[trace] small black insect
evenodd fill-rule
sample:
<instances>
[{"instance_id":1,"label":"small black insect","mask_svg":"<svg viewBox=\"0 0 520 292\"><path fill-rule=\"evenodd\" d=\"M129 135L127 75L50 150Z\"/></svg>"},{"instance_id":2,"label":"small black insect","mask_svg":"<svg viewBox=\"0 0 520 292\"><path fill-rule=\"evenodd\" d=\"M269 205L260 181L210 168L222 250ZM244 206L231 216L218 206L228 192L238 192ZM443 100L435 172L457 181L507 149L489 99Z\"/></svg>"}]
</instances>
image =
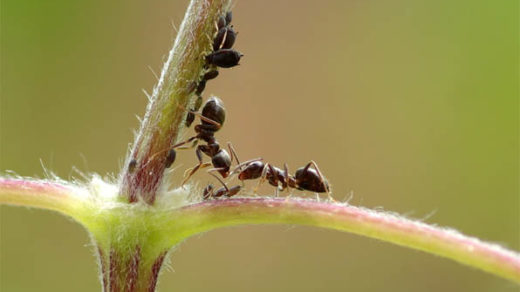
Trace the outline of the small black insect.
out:
<instances>
[{"instance_id":1,"label":"small black insect","mask_svg":"<svg viewBox=\"0 0 520 292\"><path fill-rule=\"evenodd\" d=\"M224 26L218 30L217 34L213 40L213 51L217 51L220 49L223 42L226 36L227 31L228 27Z\"/></svg>"},{"instance_id":2,"label":"small black insect","mask_svg":"<svg viewBox=\"0 0 520 292\"><path fill-rule=\"evenodd\" d=\"M213 41L213 51L217 51L221 49L231 49L235 42L237 34L231 26L225 26L219 30Z\"/></svg>"},{"instance_id":3,"label":"small black insect","mask_svg":"<svg viewBox=\"0 0 520 292\"><path fill-rule=\"evenodd\" d=\"M230 68L239 65L240 58L244 55L232 49L221 49L206 56L206 62L211 65L215 65L219 67L226 68Z\"/></svg>"},{"instance_id":4,"label":"small black insect","mask_svg":"<svg viewBox=\"0 0 520 292\"><path fill-rule=\"evenodd\" d=\"M176 151L174 149L170 149L167 155L165 162L165 167L168 168L173 164L176 158Z\"/></svg>"},{"instance_id":5,"label":"small black insect","mask_svg":"<svg viewBox=\"0 0 520 292\"><path fill-rule=\"evenodd\" d=\"M232 11L228 11L226 14L225 18L226 22L226 25L229 25L232 21Z\"/></svg>"},{"instance_id":6,"label":"small black insect","mask_svg":"<svg viewBox=\"0 0 520 292\"><path fill-rule=\"evenodd\" d=\"M189 112L188 112L185 122L185 126L189 128L195 119L195 113L194 115L191 111Z\"/></svg>"},{"instance_id":7,"label":"small black insect","mask_svg":"<svg viewBox=\"0 0 520 292\"><path fill-rule=\"evenodd\" d=\"M203 80L207 80L205 81L211 80L215 78L219 75L219 71L217 70L213 70L208 72L203 76Z\"/></svg>"},{"instance_id":8,"label":"small black insect","mask_svg":"<svg viewBox=\"0 0 520 292\"><path fill-rule=\"evenodd\" d=\"M202 79L199 83L197 87L196 94L196 95L200 96L204 90L206 85L206 80L204 79Z\"/></svg>"},{"instance_id":9,"label":"small black insect","mask_svg":"<svg viewBox=\"0 0 520 292\"><path fill-rule=\"evenodd\" d=\"M217 28L220 29L226 26L227 24L225 16L220 16L218 20L217 21Z\"/></svg>"},{"instance_id":10,"label":"small black insect","mask_svg":"<svg viewBox=\"0 0 520 292\"><path fill-rule=\"evenodd\" d=\"M129 173L133 173L135 170L137 163L138 162L134 159L133 159L129 162L128 167L128 171Z\"/></svg>"},{"instance_id":11,"label":"small black insect","mask_svg":"<svg viewBox=\"0 0 520 292\"><path fill-rule=\"evenodd\" d=\"M226 33L222 43L221 46L222 49L231 49L235 42L237 34L234 30L233 27L226 27Z\"/></svg>"}]
</instances>

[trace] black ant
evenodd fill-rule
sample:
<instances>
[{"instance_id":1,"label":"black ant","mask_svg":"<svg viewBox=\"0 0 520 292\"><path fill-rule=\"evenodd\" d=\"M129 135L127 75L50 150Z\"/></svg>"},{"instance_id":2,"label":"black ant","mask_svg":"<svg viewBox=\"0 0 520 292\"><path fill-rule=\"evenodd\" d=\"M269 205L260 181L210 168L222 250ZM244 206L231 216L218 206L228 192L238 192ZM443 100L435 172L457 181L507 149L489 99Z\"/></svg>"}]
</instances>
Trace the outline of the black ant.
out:
<instances>
[{"instance_id":1,"label":"black ant","mask_svg":"<svg viewBox=\"0 0 520 292\"><path fill-rule=\"evenodd\" d=\"M307 165L298 169L293 177L289 173L287 164L284 164L284 171L268 163L264 163L261 159L254 159L256 160L247 161L237 166L232 173L239 171L238 179L242 181L256 179L260 178L259 185L266 179L273 186L277 187L277 189L283 190L287 188L292 188L300 190L305 190L320 193L326 192L330 195L330 187L328 183L321 174L317 165L314 161L310 161Z\"/></svg>"},{"instance_id":2,"label":"black ant","mask_svg":"<svg viewBox=\"0 0 520 292\"><path fill-rule=\"evenodd\" d=\"M201 140L207 143L204 145L198 145L196 149L196 154L199 164L192 168L183 183L185 183L198 169L213 165L213 169L208 171L218 171L225 179L230 173L229 171L234 157L238 164L239 162L238 158L234 149L230 143L227 144L231 155L224 149L221 148L214 135L222 126L225 120L225 109L221 100L216 97L211 97L204 105L201 114L191 112L200 116L201 122L200 124L195 126L196 135L188 139L173 146L173 149L194 141L193 146L183 148L192 148ZM211 158L211 163L203 163L202 152Z\"/></svg>"},{"instance_id":3,"label":"black ant","mask_svg":"<svg viewBox=\"0 0 520 292\"><path fill-rule=\"evenodd\" d=\"M206 186L203 192L203 200L206 200L210 198L216 198L224 196L229 197L231 197L235 195L241 190L241 186L239 185L234 186L230 188L228 188L226 184L219 178L213 174L209 173L213 176L223 185L223 187L216 190L214 190L214 188L212 184L210 184Z\"/></svg>"}]
</instances>

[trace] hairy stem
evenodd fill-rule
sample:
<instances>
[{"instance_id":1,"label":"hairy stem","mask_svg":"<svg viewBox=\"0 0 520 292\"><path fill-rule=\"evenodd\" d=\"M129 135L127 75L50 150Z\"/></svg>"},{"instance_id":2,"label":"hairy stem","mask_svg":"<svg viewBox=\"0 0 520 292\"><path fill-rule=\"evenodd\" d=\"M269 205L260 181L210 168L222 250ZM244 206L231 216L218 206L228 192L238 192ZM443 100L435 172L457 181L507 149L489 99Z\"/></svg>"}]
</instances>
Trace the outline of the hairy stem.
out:
<instances>
[{"instance_id":1,"label":"hairy stem","mask_svg":"<svg viewBox=\"0 0 520 292\"><path fill-rule=\"evenodd\" d=\"M322 203L310 200L274 198L239 198L204 202L183 208L172 220L181 220L187 225L182 229L176 229L174 234L181 239L197 233L221 227L248 224L295 224L316 226L349 232L369 237L374 238L448 258L455 261L496 275L520 283L520 254L503 248L497 245L484 242L476 238L467 236L450 229L436 227L394 215L342 204Z\"/></svg>"},{"instance_id":2,"label":"hairy stem","mask_svg":"<svg viewBox=\"0 0 520 292\"><path fill-rule=\"evenodd\" d=\"M178 140L187 114L186 109L190 108L195 99L194 90L203 72L205 62L204 58L211 50L212 39L216 29L215 25L219 16L229 9L231 0L192 0L181 26L172 49L163 67L159 81L154 90L149 102L144 119L129 156L127 157L125 165L129 165L130 161L135 160L136 164L135 169L124 168L121 176L120 195L130 202L135 202L140 198L149 204L153 204L156 197L156 192L160 186L164 174L166 157L169 150Z\"/></svg>"},{"instance_id":3,"label":"hairy stem","mask_svg":"<svg viewBox=\"0 0 520 292\"><path fill-rule=\"evenodd\" d=\"M65 182L57 182L45 180L22 179L8 178L0 178L0 204L4 204L39 208L57 211L73 217L77 213L77 209L83 206L87 195L86 191Z\"/></svg>"}]
</instances>

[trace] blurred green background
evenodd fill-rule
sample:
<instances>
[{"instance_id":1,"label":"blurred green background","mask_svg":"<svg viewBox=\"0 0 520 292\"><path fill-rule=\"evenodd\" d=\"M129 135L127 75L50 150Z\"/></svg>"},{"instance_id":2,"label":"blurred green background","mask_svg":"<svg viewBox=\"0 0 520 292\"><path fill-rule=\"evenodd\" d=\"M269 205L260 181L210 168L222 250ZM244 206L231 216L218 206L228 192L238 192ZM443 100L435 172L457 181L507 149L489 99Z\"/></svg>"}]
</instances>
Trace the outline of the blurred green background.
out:
<instances>
[{"instance_id":1,"label":"blurred green background","mask_svg":"<svg viewBox=\"0 0 520 292\"><path fill-rule=\"evenodd\" d=\"M394 211L469 234L519 250L519 56L518 1L341 1L241 1L236 1L233 24L240 33L235 47L245 54L240 67L226 70L206 87L205 96L212 92L224 98L229 117L219 136L222 141L232 141L242 159L260 156L280 166L286 161L293 170L314 158L332 183L336 199L351 198L351 204ZM73 165L86 172L117 173L138 123L135 115L143 115L146 102L141 87L150 92L156 80L148 66L158 72L175 35L172 24L180 25L188 1L139 1L1 0L1 171L12 170L23 176L45 176L40 162L63 178L74 176ZM159 287L163 291L519 291L512 283L444 259L354 235L306 227L272 226L250 226L213 231L187 240L172 254L170 268L161 276ZM74 222L51 212L9 207L1 207L1 291L100 291L93 251L86 232ZM181 170L196 162L193 152L179 154ZM196 179L205 184L210 178L199 174Z\"/></svg>"}]
</instances>

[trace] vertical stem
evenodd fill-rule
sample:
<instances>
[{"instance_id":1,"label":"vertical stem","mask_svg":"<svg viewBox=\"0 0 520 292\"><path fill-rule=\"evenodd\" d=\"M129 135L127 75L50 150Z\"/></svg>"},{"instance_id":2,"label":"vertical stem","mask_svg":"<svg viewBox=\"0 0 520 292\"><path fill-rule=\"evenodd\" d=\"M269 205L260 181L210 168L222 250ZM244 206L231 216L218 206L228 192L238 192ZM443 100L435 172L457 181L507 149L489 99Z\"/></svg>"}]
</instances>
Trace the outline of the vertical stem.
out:
<instances>
[{"instance_id":1,"label":"vertical stem","mask_svg":"<svg viewBox=\"0 0 520 292\"><path fill-rule=\"evenodd\" d=\"M129 156L127 157L125 165L129 165L132 160L136 161L136 168L130 171L127 166L122 170L120 188L120 196L125 198L130 202L136 202L141 197L147 204L154 204L156 192L162 182L167 152L179 139L187 113L186 109L194 102L195 96L193 92L203 72L205 63L204 57L211 52L211 44L213 36L216 32L216 23L219 16L229 9L231 0L192 0L182 23L173 47L163 68L159 81L154 90L149 102L144 119Z\"/></svg>"},{"instance_id":2,"label":"vertical stem","mask_svg":"<svg viewBox=\"0 0 520 292\"><path fill-rule=\"evenodd\" d=\"M160 270L167 254L166 250L151 253L137 245L129 250L119 250L116 245L105 250L98 246L98 253L101 265L103 291L108 292L151 292L155 291Z\"/></svg>"}]
</instances>

